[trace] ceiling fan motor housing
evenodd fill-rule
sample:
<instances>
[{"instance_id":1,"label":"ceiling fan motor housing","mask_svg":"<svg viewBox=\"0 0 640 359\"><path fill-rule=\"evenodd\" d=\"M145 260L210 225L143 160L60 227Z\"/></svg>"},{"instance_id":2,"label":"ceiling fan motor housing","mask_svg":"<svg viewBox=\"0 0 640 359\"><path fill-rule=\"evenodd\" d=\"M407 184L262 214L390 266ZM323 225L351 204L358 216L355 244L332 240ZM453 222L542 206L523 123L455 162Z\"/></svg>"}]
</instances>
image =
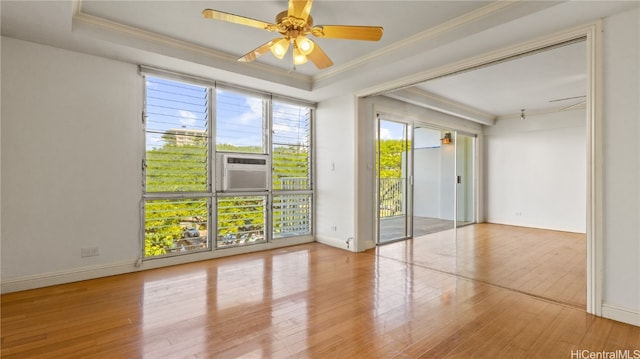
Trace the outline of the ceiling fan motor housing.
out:
<instances>
[{"instance_id":1,"label":"ceiling fan motor housing","mask_svg":"<svg viewBox=\"0 0 640 359\"><path fill-rule=\"evenodd\" d=\"M298 36L303 36L311 33L313 24L313 19L311 15L309 15L306 21L303 19L292 16L288 16L288 11L285 10L279 13L276 17L276 29L284 36L289 39L294 39Z\"/></svg>"}]
</instances>

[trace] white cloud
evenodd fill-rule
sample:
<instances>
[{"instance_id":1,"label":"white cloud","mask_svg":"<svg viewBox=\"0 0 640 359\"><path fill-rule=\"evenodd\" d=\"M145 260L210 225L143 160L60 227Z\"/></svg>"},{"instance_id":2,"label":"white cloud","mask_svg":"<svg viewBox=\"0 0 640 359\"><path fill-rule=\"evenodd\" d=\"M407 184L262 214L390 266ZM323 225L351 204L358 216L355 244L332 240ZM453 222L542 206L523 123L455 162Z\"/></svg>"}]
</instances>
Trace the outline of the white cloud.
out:
<instances>
[{"instance_id":1,"label":"white cloud","mask_svg":"<svg viewBox=\"0 0 640 359\"><path fill-rule=\"evenodd\" d=\"M252 122L257 121L262 122L263 112L263 101L259 98L247 97L245 100L246 105L249 107L249 111L242 113L237 119L239 123L244 124L248 124Z\"/></svg>"},{"instance_id":2,"label":"white cloud","mask_svg":"<svg viewBox=\"0 0 640 359\"><path fill-rule=\"evenodd\" d=\"M285 133L298 132L298 128L297 127L287 126L288 125L277 123L279 124L273 124L273 128L274 132L283 132Z\"/></svg>"},{"instance_id":3,"label":"white cloud","mask_svg":"<svg viewBox=\"0 0 640 359\"><path fill-rule=\"evenodd\" d=\"M197 118L196 114L190 111L182 110L178 110L179 114L181 118L180 120L180 124L184 126L192 126L194 125Z\"/></svg>"},{"instance_id":4,"label":"white cloud","mask_svg":"<svg viewBox=\"0 0 640 359\"><path fill-rule=\"evenodd\" d=\"M380 139L385 140L389 140L393 139L393 137L390 130L385 128L381 128L380 131Z\"/></svg>"}]
</instances>

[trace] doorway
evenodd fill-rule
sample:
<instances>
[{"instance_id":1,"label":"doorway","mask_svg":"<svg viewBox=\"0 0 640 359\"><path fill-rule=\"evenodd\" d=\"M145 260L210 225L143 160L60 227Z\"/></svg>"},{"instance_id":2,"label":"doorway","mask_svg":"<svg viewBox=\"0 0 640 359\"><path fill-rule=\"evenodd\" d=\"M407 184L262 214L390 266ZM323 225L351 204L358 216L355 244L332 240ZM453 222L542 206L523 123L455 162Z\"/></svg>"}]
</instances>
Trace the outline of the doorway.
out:
<instances>
[{"instance_id":1,"label":"doorway","mask_svg":"<svg viewBox=\"0 0 640 359\"><path fill-rule=\"evenodd\" d=\"M402 84L392 82L360 92L358 96L362 99L422 82L444 77L501 62L512 57L518 57L564 44L579 39L586 39L586 96L583 101L586 109L586 137L587 141L586 152L587 156L586 161L586 253L586 312L598 315L602 314L602 278L600 274L602 269L602 213L601 206L602 160L601 133L602 119L600 111L602 98L602 86L598 84L601 66L599 54L601 47L600 24L592 24L584 27L555 34L545 38L533 40L488 54L479 55L456 64L430 70L413 79L414 83L406 82ZM356 234L368 234L374 228L371 214L363 207L356 212L357 228ZM370 101L373 110L363 108L359 120L363 125L372 118L369 114L379 105L376 101ZM357 180L357 186L366 186L368 181L364 175ZM478 203L484 203L484 193L475 193ZM484 209L480 208L476 221L485 219ZM368 131L364 125L359 129L363 135ZM370 146L368 141L361 141L361 146ZM358 169L365 170L367 166L365 162ZM483 171L475 169L481 179ZM363 197L362 203L370 201Z\"/></svg>"},{"instance_id":2,"label":"doorway","mask_svg":"<svg viewBox=\"0 0 640 359\"><path fill-rule=\"evenodd\" d=\"M376 146L377 224L377 245L417 237L448 230L475 222L475 183L474 179L475 159L475 136L459 133L454 130L437 128L411 121L391 120L392 116L378 114Z\"/></svg>"}]
</instances>

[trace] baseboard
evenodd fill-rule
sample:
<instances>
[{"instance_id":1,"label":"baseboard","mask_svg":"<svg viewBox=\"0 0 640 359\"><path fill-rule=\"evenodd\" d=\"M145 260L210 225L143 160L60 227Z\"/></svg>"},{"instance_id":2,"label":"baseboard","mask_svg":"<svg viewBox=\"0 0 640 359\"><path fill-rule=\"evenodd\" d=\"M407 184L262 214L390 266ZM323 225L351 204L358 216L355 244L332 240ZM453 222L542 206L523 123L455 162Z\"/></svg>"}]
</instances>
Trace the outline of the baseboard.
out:
<instances>
[{"instance_id":1,"label":"baseboard","mask_svg":"<svg viewBox=\"0 0 640 359\"><path fill-rule=\"evenodd\" d=\"M279 239L266 243L248 246L234 247L218 250L195 253L185 256L177 256L147 260L142 262L141 266L135 267L136 258L130 260L95 266L91 266L60 271L39 274L15 278L1 281L0 286L0 293L8 293L44 287L128 273L139 271L171 266L241 254L286 247L313 242L314 238L310 236L302 236ZM342 245L347 247L343 241Z\"/></svg>"},{"instance_id":2,"label":"baseboard","mask_svg":"<svg viewBox=\"0 0 640 359\"><path fill-rule=\"evenodd\" d=\"M376 247L376 242L372 240L368 239L358 243L359 244L359 248L358 251L362 252Z\"/></svg>"},{"instance_id":3,"label":"baseboard","mask_svg":"<svg viewBox=\"0 0 640 359\"><path fill-rule=\"evenodd\" d=\"M582 234L586 233L586 229L584 230L578 230L574 228L566 228L562 227L541 225L537 223L528 223L524 221L516 221L494 218L487 218L483 223L488 223L495 224L511 226L533 228L545 230L564 232L573 233L578 233Z\"/></svg>"},{"instance_id":4,"label":"baseboard","mask_svg":"<svg viewBox=\"0 0 640 359\"><path fill-rule=\"evenodd\" d=\"M341 249L347 250L352 252L355 251L353 240L349 242L349 248L347 248L347 244L346 241L341 239L330 237L320 235L316 235L315 238L316 242L320 243Z\"/></svg>"},{"instance_id":5,"label":"baseboard","mask_svg":"<svg viewBox=\"0 0 640 359\"><path fill-rule=\"evenodd\" d=\"M8 293L73 282L121 274L128 273L138 270L135 266L135 258L134 260L123 262L113 263L106 265L86 267L82 268L64 271L46 273L16 278L2 281L0 285L0 293Z\"/></svg>"},{"instance_id":6,"label":"baseboard","mask_svg":"<svg viewBox=\"0 0 640 359\"><path fill-rule=\"evenodd\" d=\"M636 326L640 326L640 311L624 308L614 306L607 304L602 304L602 316L606 318L622 322Z\"/></svg>"}]
</instances>

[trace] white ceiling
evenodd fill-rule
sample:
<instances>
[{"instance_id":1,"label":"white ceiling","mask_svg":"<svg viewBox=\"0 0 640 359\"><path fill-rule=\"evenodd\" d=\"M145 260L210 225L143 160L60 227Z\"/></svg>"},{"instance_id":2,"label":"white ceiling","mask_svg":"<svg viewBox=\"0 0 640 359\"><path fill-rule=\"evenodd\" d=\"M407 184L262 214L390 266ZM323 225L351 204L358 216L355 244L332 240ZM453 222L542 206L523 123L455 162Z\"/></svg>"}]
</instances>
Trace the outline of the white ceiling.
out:
<instances>
[{"instance_id":1,"label":"white ceiling","mask_svg":"<svg viewBox=\"0 0 640 359\"><path fill-rule=\"evenodd\" d=\"M520 57L494 65L436 79L417 85L416 88L446 99L452 99L497 118L503 118L511 116L519 118L522 108L526 113L547 112L560 110L584 103L587 89L586 62L587 56L585 40L578 42Z\"/></svg>"},{"instance_id":2,"label":"white ceiling","mask_svg":"<svg viewBox=\"0 0 640 359\"><path fill-rule=\"evenodd\" d=\"M318 43L334 62L334 66L320 71L310 62L291 71L290 60L277 60L269 52L253 63L239 63L236 59L277 35L264 30L202 18L201 10L210 8L271 22L277 13L287 8L287 1L166 1L162 0L126 1L80 0L44 1L1 0L0 9L2 35L137 64L142 64L245 86L312 101L320 101L343 94L373 92L378 89L398 87L398 80L406 84L419 82L423 72L472 55L493 51L556 31L574 27L639 5L637 1L590 1L586 2L540 1L363 1L315 1L311 13L317 25L372 25L385 27L381 42L372 42L317 38ZM494 66L430 81L412 89L417 93L447 98L492 117L508 116L522 108L532 111L546 110L551 99L585 95L585 44L574 44Z\"/></svg>"}]
</instances>

